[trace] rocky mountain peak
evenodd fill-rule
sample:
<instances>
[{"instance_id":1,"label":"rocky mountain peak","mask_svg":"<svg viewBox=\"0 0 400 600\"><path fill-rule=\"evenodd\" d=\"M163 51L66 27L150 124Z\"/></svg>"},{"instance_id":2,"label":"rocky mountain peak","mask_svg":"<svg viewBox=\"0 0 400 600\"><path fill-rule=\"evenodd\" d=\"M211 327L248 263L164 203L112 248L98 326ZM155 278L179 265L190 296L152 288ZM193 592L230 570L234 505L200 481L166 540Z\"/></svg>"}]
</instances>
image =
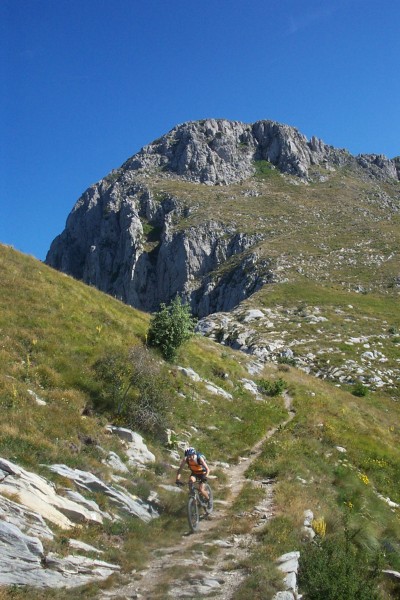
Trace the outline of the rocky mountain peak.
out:
<instances>
[{"instance_id":1,"label":"rocky mountain peak","mask_svg":"<svg viewBox=\"0 0 400 600\"><path fill-rule=\"evenodd\" d=\"M136 171L147 171L157 169L173 173L187 180L212 185L227 185L246 179L254 173L254 161L266 160L282 172L307 179L311 165L321 165L333 168L348 163L361 166L377 178L398 178L395 162L383 156L371 155L362 155L353 158L346 150L335 149L314 136L309 140L294 127L267 120L263 120L250 124L222 119L208 119L178 125L167 134L145 147L123 165L124 169Z\"/></svg>"},{"instance_id":2,"label":"rocky mountain peak","mask_svg":"<svg viewBox=\"0 0 400 600\"><path fill-rule=\"evenodd\" d=\"M178 126L160 139L145 147L136 155L125 163L124 168L135 170L151 170L159 168L173 173L187 180L212 185L227 185L249 178L254 172L254 160L266 160L283 171L302 177L307 177L309 165L319 162L326 153L326 146L314 137L313 144L309 144L306 138L294 128L271 121L260 121L250 125L239 122L220 119L209 119L203 121L189 122Z\"/></svg>"},{"instance_id":3,"label":"rocky mountain peak","mask_svg":"<svg viewBox=\"0 0 400 600\"><path fill-rule=\"evenodd\" d=\"M345 150L336 149L313 136L310 141L294 127L267 120L249 124L221 119L208 119L178 125L165 135L145 147L116 170L88 189L77 202L68 219L64 232L53 241L46 259L48 264L90 284L138 308L149 311L156 310L161 302L167 302L178 293L188 299L199 317L217 311L231 309L276 276L271 269L271 260L258 249L270 232L268 211L270 188L254 176L260 166L279 177L279 172L292 176L281 182L290 198L294 183L316 180L323 181L342 167L373 188L366 199L397 206L397 198L390 198L384 189L377 188L379 182L398 181L400 159L390 160L380 155L362 155L355 157ZM254 209L260 215L245 226L243 220L248 220L247 198L254 198L263 197ZM206 192L204 188L182 186L183 181L211 187ZM198 206L196 195L203 200L203 211L195 217ZM213 199L216 217L207 205L210 193ZM212 190L212 186L224 186L228 189L221 194ZM275 215L277 230L281 227L280 217ZM228 186L240 183L230 191ZM233 212L228 206L234 204Z\"/></svg>"}]
</instances>

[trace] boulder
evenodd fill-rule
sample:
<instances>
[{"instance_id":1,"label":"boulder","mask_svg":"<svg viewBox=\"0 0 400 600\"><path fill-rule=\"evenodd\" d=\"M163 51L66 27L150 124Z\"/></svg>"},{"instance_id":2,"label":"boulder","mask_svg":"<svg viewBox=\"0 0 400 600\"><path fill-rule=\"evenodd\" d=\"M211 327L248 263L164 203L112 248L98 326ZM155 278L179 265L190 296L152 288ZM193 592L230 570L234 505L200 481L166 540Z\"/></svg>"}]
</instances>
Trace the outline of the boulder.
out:
<instances>
[{"instance_id":1,"label":"boulder","mask_svg":"<svg viewBox=\"0 0 400 600\"><path fill-rule=\"evenodd\" d=\"M129 464L139 467L144 467L147 463L151 463L155 462L155 456L147 447L141 435L127 428L117 427L109 425L107 429L111 433L119 437L126 442L126 447L125 451L129 459Z\"/></svg>"},{"instance_id":2,"label":"boulder","mask_svg":"<svg viewBox=\"0 0 400 600\"><path fill-rule=\"evenodd\" d=\"M91 473L71 468L65 465L59 464L53 464L48 468L62 476L72 480L80 487L92 492L105 494L119 509L126 511L148 523L153 518L158 517L158 513L148 504L125 490L117 489L112 486L107 484Z\"/></svg>"},{"instance_id":3,"label":"boulder","mask_svg":"<svg viewBox=\"0 0 400 600\"><path fill-rule=\"evenodd\" d=\"M294 594L290 591L282 591L278 592L274 595L272 600L295 600L295 598Z\"/></svg>"},{"instance_id":4,"label":"boulder","mask_svg":"<svg viewBox=\"0 0 400 600\"><path fill-rule=\"evenodd\" d=\"M184 375L192 380L192 381L197 382L201 381L201 377L192 369L190 368L186 368L178 366L177 369Z\"/></svg>"},{"instance_id":5,"label":"boulder","mask_svg":"<svg viewBox=\"0 0 400 600\"><path fill-rule=\"evenodd\" d=\"M109 425L105 429L114 435L116 435L124 441L129 443L133 441L133 431L127 428L120 427Z\"/></svg>"},{"instance_id":6,"label":"boulder","mask_svg":"<svg viewBox=\"0 0 400 600\"><path fill-rule=\"evenodd\" d=\"M81 505L88 510L93 513L97 513L99 516L99 521L102 519L106 519L113 520L113 516L106 512L101 510L99 506L94 500L90 500L86 498L81 494L78 491L67 488L64 488L61 490L63 495L79 505Z\"/></svg>"},{"instance_id":7,"label":"boulder","mask_svg":"<svg viewBox=\"0 0 400 600\"><path fill-rule=\"evenodd\" d=\"M42 517L63 529L68 529L73 527L75 523L81 523L90 521L95 522L102 522L101 516L96 512L91 511L86 508L67 498L60 496L56 491L54 485L42 477L26 470L16 465L10 461L0 458L0 469L7 474L0 484L0 494L8 496L17 495L19 503L35 512L40 514Z\"/></svg>"},{"instance_id":8,"label":"boulder","mask_svg":"<svg viewBox=\"0 0 400 600\"><path fill-rule=\"evenodd\" d=\"M207 390L211 392L213 394L221 396L228 400L232 400L233 398L232 394L231 394L220 387L211 382L207 382L205 386Z\"/></svg>"},{"instance_id":9,"label":"boulder","mask_svg":"<svg viewBox=\"0 0 400 600\"><path fill-rule=\"evenodd\" d=\"M114 471L116 471L120 473L129 473L129 470L125 463L123 463L120 457L114 452L109 452L109 453L106 458L102 462L107 465Z\"/></svg>"},{"instance_id":10,"label":"boulder","mask_svg":"<svg viewBox=\"0 0 400 600\"><path fill-rule=\"evenodd\" d=\"M93 581L105 579L120 569L120 566L81 556L70 556L63 558L53 554L46 555L42 543L38 538L24 534L19 528L10 523L0 520L0 585L5 586L23 585L41 588L64 588L80 586ZM94 551L91 546L84 549Z\"/></svg>"},{"instance_id":11,"label":"boulder","mask_svg":"<svg viewBox=\"0 0 400 600\"><path fill-rule=\"evenodd\" d=\"M265 316L263 312L261 310L257 309L252 309L248 311L247 312L242 321L246 323L255 320L263 319Z\"/></svg>"},{"instance_id":12,"label":"boulder","mask_svg":"<svg viewBox=\"0 0 400 600\"><path fill-rule=\"evenodd\" d=\"M79 540L74 539L70 539L68 543L70 547L79 550L86 552L91 552L100 554L104 553L103 551L96 548Z\"/></svg>"},{"instance_id":13,"label":"boulder","mask_svg":"<svg viewBox=\"0 0 400 600\"><path fill-rule=\"evenodd\" d=\"M54 536L52 532L41 515L29 509L24 506L5 497L2 496L0 504L0 519L15 526L25 534L32 537L52 540Z\"/></svg>"},{"instance_id":14,"label":"boulder","mask_svg":"<svg viewBox=\"0 0 400 600\"><path fill-rule=\"evenodd\" d=\"M252 394L257 397L260 397L257 384L253 381L245 378L242 378L241 380L243 384L243 388L250 392Z\"/></svg>"}]
</instances>

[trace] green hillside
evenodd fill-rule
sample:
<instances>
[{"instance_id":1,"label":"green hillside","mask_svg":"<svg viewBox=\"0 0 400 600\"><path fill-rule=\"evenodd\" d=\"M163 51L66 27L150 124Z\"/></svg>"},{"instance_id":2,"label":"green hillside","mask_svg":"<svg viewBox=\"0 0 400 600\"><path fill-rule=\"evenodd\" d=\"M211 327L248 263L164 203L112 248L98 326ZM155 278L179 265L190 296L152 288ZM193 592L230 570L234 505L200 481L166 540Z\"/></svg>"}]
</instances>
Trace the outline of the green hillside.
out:
<instances>
[{"instance_id":1,"label":"green hillside","mask_svg":"<svg viewBox=\"0 0 400 600\"><path fill-rule=\"evenodd\" d=\"M399 273L400 222L399 203L400 181L377 181L344 167L333 172L319 167L311 170L312 182L305 182L283 174L263 160L256 163L257 175L240 183L223 186L202 186L169 176L165 177L155 174L143 180L158 201L170 196L179 200L186 218L178 218L174 225L176 229L184 229L208 222L210 217L241 233L260 235L261 240L256 249L259 256L270 262L276 280L298 281L304 278L325 283L333 283L347 290L370 291L376 290L387 295L395 293L395 283ZM269 168L261 169L260 162ZM229 263L224 268L229 269Z\"/></svg>"},{"instance_id":2,"label":"green hillside","mask_svg":"<svg viewBox=\"0 0 400 600\"><path fill-rule=\"evenodd\" d=\"M144 500L160 483L173 485L175 474L166 455L167 429L204 451L211 463L218 461L235 464L270 429L288 418L282 397L265 394L257 401L244 384L243 379L252 379L267 388L282 378L295 410L295 418L266 442L261 455L250 468L247 477L255 479L271 478L276 482L274 516L259 532L257 550L250 564L241 565L248 575L236 598L271 598L279 589L273 562L279 555L299 548L306 556L308 546L301 540L305 509L326 525L324 540L331 540L339 546L350 538L352 547L366 553L365 566L380 558L380 568L400 570L400 509L393 506L400 503L400 417L398 379L389 390L371 389L365 395L355 396L351 387L320 380L288 364L266 363L263 372L251 376L247 368L254 358L197 335L181 349L176 364L168 364L144 346L150 317L122 303L5 246L0 246L0 375L0 405L3 412L0 427L0 456L53 479L56 486L72 485L52 474L43 465L58 463L90 471L108 480L112 477L99 448L118 451L119 442L105 433L108 422L138 429L158 460L147 471L131 469L126 486ZM186 529L184 500L165 490L161 492L161 517L146 525L132 518L105 523L104 527L88 525L68 534L104 549L103 559L121 564L122 574L100 587L112 586L134 569L143 569L155 550L165 548L180 539ZM281 284L259 293L258 306L286 309L319 305L333 316L336 309L350 304L365 315L363 334L377 335L392 328L386 342L394 366L398 360L397 317L395 299L386 294L372 297L330 290L317 283L310 285ZM157 414L157 427L142 419L137 409L140 402L140 387L132 386L127 393L126 380L138 356L154 369L142 374L145 381L152 377L158 386L152 410ZM231 534L245 530L252 518L246 516L257 501L257 494L248 486L228 512L222 529ZM96 598L99 584L72 591L41 591L11 588L0 590L0 598ZM329 319L329 329L319 335L353 334L354 319ZM215 495L227 499L229 478L216 466ZM379 577L381 599L397 598L395 584ZM108 387L106 374L111 375L116 361L123 368L119 386ZM205 385L204 379L232 394L232 401L212 393ZM65 533L60 533L53 545L56 552L65 553ZM184 375L177 366L192 368L202 379L196 382ZM95 498L106 510L107 500ZM35 395L47 404L36 404ZM117 410L123 398L124 410ZM289 325L282 321L282 330Z\"/></svg>"}]
</instances>

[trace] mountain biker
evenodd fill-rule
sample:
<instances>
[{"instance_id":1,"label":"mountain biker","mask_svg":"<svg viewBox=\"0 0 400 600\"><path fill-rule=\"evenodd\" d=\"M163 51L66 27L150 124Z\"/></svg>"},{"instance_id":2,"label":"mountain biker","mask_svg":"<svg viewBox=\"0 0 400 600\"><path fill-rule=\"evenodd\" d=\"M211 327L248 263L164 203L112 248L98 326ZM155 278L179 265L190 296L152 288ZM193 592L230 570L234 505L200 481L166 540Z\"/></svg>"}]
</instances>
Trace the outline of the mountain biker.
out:
<instances>
[{"instance_id":1,"label":"mountain biker","mask_svg":"<svg viewBox=\"0 0 400 600\"><path fill-rule=\"evenodd\" d=\"M197 481L199 481L199 491L208 503L209 499L209 496L205 488L204 484L207 480L210 470L206 462L205 457L198 452L192 447L185 449L184 456L177 471L176 482L177 485L183 485L181 481L181 472L186 462L191 472L189 479L189 486L194 484Z\"/></svg>"}]
</instances>

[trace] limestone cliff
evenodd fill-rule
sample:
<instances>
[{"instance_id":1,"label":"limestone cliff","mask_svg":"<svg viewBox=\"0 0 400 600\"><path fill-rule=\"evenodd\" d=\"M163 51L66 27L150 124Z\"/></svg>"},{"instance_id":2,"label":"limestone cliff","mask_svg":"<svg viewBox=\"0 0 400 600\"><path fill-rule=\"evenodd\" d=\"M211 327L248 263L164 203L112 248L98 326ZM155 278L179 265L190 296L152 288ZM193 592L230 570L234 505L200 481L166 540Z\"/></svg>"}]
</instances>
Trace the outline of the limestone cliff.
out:
<instances>
[{"instance_id":1,"label":"limestone cliff","mask_svg":"<svg viewBox=\"0 0 400 600\"><path fill-rule=\"evenodd\" d=\"M104 291L134 306L147 311L155 310L161 302L167 302L178 293L190 301L196 314L203 316L212 312L229 310L269 281L274 279L271 260L257 251L266 234L254 227L251 232L240 228L240 218L236 224L211 215L194 225L186 221L191 209L175 193L164 193L160 199L152 188L151 181L153 177L183 181L210 186L226 186L243 183L254 176L257 164L267 164L270 168L305 182L310 180L313 169L333 170L345 166L358 172L362 178L377 181L398 180L398 162L376 155L351 156L347 151L335 149L314 137L309 141L294 128L269 121L261 121L251 124L221 120L207 120L179 125L163 137L147 146L102 180L89 188L77 202L68 218L64 232L54 240L46 258L48 264Z\"/></svg>"}]
</instances>

